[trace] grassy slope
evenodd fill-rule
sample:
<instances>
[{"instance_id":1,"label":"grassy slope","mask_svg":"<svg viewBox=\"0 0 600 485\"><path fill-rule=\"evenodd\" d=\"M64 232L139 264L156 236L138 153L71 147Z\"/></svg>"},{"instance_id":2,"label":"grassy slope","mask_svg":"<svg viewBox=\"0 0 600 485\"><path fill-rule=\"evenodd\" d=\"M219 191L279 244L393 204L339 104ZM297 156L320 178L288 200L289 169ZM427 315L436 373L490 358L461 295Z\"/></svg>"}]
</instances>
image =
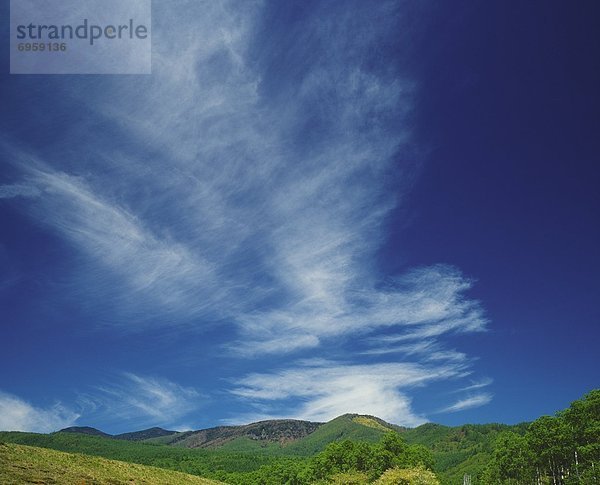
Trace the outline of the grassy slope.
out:
<instances>
[{"instance_id":1,"label":"grassy slope","mask_svg":"<svg viewBox=\"0 0 600 485\"><path fill-rule=\"evenodd\" d=\"M217 482L186 474L169 470L118 461L108 460L103 458L62 452L53 450L22 445L0 443L0 476L3 484L40 483L80 484L109 484L113 485L124 484L186 484L209 485Z\"/></svg>"},{"instance_id":2,"label":"grassy slope","mask_svg":"<svg viewBox=\"0 0 600 485\"><path fill-rule=\"evenodd\" d=\"M352 422L360 424L364 426L370 427L384 432L388 432L392 430L391 428L383 424L377 420L372 417L364 416L357 416L352 419Z\"/></svg>"}]
</instances>

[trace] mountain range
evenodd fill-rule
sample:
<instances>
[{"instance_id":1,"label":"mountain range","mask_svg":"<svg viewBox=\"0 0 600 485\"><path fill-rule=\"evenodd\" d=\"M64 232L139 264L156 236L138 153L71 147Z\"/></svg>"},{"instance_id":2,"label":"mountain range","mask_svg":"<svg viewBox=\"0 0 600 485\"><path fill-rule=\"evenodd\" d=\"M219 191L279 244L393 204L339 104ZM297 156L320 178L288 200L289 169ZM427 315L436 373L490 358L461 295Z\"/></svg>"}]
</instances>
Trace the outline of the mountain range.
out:
<instances>
[{"instance_id":1,"label":"mountain range","mask_svg":"<svg viewBox=\"0 0 600 485\"><path fill-rule=\"evenodd\" d=\"M111 435L92 427L68 427L58 432L85 434L129 441L151 442L171 445L182 446L188 448L213 448L222 446L240 438L246 438L263 444L268 443L278 443L282 445L294 442L307 436L319 428L323 423L289 419L269 420L238 426L222 426L192 431L179 432L156 427L114 435Z\"/></svg>"},{"instance_id":2,"label":"mountain range","mask_svg":"<svg viewBox=\"0 0 600 485\"><path fill-rule=\"evenodd\" d=\"M528 423L513 426L500 424L466 425L453 427L430 423L414 428L406 428L392 424L374 416L351 414L345 414L325 423L288 419L263 421L239 426L221 426L198 430L181 432L155 427L139 431L110 435L98 429L87 427L74 427L63 429L53 435L65 436L71 433L145 444L167 445L174 448L201 449L223 453L227 452L257 456L309 457L323 450L329 443L346 439L376 443L389 431L399 432L409 444L422 444L431 449L435 459L437 472L445 478L444 483L452 483L463 478L463 474L478 474L490 459L495 438L502 431L511 430L521 434L525 432Z\"/></svg>"}]
</instances>

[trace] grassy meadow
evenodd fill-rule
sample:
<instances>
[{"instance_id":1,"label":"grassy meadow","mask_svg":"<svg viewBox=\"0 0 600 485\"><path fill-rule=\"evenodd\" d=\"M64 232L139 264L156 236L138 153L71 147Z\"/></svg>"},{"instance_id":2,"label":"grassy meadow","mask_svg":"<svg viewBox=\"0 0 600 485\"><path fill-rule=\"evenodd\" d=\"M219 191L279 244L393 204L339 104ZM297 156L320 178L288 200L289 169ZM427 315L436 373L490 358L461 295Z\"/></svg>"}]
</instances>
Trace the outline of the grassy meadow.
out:
<instances>
[{"instance_id":1,"label":"grassy meadow","mask_svg":"<svg viewBox=\"0 0 600 485\"><path fill-rule=\"evenodd\" d=\"M73 453L69 453L48 449L8 443L0 443L0 480L3 485L20 485L26 483L51 484L104 485L136 484L159 485L169 484L194 485L215 485L219 482L171 470Z\"/></svg>"}]
</instances>

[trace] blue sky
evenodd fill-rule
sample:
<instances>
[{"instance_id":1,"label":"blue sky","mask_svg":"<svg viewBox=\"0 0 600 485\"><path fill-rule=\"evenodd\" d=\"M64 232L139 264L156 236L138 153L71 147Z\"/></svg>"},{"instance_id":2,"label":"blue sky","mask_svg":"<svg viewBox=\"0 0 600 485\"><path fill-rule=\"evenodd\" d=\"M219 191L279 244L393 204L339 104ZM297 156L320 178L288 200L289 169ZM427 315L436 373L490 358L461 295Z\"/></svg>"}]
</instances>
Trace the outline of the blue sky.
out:
<instances>
[{"instance_id":1,"label":"blue sky","mask_svg":"<svg viewBox=\"0 0 600 485\"><path fill-rule=\"evenodd\" d=\"M346 2L172 2L153 5L153 72L152 76L9 76L8 50L3 50L0 94L0 429L48 431L71 425L90 425L113 433L153 426L186 429L280 417L325 421L346 412L371 413L398 424L524 421L560 409L598 385L600 234L598 215L599 41L594 29L599 9L591 2L452 2Z\"/></svg>"}]
</instances>

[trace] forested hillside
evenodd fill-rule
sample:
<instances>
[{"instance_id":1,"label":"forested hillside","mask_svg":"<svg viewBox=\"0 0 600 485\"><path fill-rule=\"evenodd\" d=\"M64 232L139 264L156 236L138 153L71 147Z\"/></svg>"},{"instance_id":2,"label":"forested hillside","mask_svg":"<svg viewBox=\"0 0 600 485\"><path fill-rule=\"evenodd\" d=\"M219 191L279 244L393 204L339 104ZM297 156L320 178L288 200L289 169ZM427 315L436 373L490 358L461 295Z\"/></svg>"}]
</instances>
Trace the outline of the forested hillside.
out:
<instances>
[{"instance_id":1,"label":"forested hillside","mask_svg":"<svg viewBox=\"0 0 600 485\"><path fill-rule=\"evenodd\" d=\"M512 431L516 433L524 433L528 425L527 423L512 426L500 424L470 425L465 425L457 427L451 427L430 423L406 431L402 434L409 443L426 445L433 452L436 472L448 483L462 483L464 475L469 475L473 481L482 475L492 456L496 439L503 431Z\"/></svg>"}]
</instances>

